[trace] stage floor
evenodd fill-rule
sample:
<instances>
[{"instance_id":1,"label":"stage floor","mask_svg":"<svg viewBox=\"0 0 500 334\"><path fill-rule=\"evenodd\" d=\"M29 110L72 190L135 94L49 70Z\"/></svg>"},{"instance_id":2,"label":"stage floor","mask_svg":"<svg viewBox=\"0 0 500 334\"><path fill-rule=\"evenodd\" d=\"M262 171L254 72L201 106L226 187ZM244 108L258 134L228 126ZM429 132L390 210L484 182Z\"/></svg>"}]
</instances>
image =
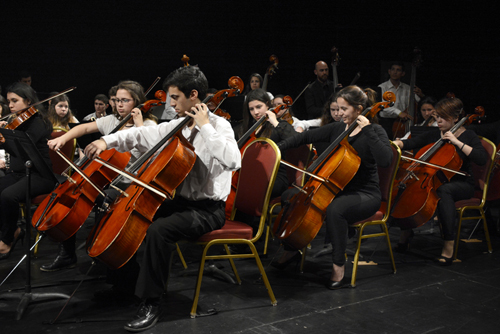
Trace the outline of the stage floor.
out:
<instances>
[{"instance_id":1,"label":"stage floor","mask_svg":"<svg viewBox=\"0 0 500 334\"><path fill-rule=\"evenodd\" d=\"M278 240L271 241L269 255L261 258L278 302L277 306L272 306L254 260L235 260L243 284L234 285L212 276L204 275L199 304L199 310L217 309L218 315L190 319L190 312L199 262L200 250L196 245L180 245L189 267L184 270L176 255L167 292L163 302L164 312L157 325L146 333L389 333L498 333L498 319L500 304L500 237L492 236L493 254L488 254L485 243L461 243L459 249L460 262L448 267L437 266L432 259L440 254L441 242L438 228L426 225L417 229L410 252L403 254L395 253L397 273L393 274L385 243L373 238L363 243L363 260L373 260L377 265L359 266L356 287L332 291L325 289L324 284L331 274L331 260L328 255L316 258L311 256L323 247L324 229L313 242L302 274L294 264L282 271L269 266L270 262L282 252ZM67 300L55 299L31 302L20 320L16 319L20 298L25 292L26 264L22 263L0 289L0 293L14 292L14 298L0 298L0 324L3 333L126 333L122 326L135 315L137 303L97 303L92 300L93 292L109 287L105 282L106 267L99 263L87 274L92 262L83 247L78 250L78 263L76 268L49 273L39 271L41 265L51 261L57 252L57 244L47 239L41 242L38 256L30 261L32 293L56 292L71 295L79 282L83 282L55 323L51 323L58 315ZM23 248L18 246L9 259L0 262L0 280L3 280L23 255ZM348 247L347 277L351 277L354 242L351 238ZM90 228L86 225L77 233L78 245L83 245ZM399 233L399 228L390 228L391 240L395 246ZM216 265L230 274L231 270L227 261L217 261ZM263 243L258 243L258 249L263 250ZM477 238L484 237L480 231Z\"/></svg>"}]
</instances>

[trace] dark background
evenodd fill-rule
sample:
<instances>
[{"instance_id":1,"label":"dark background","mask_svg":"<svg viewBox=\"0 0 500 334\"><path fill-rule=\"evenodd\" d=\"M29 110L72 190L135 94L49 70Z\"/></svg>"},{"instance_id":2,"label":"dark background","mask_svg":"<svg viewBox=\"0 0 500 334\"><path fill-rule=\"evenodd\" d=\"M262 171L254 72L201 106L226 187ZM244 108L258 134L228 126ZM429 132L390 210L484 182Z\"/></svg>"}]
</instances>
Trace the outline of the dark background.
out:
<instances>
[{"instance_id":1,"label":"dark background","mask_svg":"<svg viewBox=\"0 0 500 334\"><path fill-rule=\"evenodd\" d=\"M313 68L316 61L321 60L331 63L331 48L336 45L341 59L338 68L339 81L345 85L349 84L357 72L361 73L359 86L376 86L383 80L381 63L398 59L411 63L414 46L421 48L423 61L417 71L417 85L427 94L439 99L450 91L464 101L466 111L472 111L476 106L483 105L490 120L496 120L498 61L499 30L494 20L487 19L493 12L492 2L470 1L302 1L295 4L289 1L210 1L160 2L112 0L108 1L20 1L3 3L0 13L1 34L0 83L3 88L15 80L18 72L23 69L32 72L33 87L43 99L46 92L59 91L75 85L78 89L69 94L72 108L80 118L93 111L93 99L96 94L105 93L121 79L138 80L146 89L158 75L163 79L175 68L182 66L181 58L184 53L189 56L191 65L198 64L207 76L210 86L219 89L227 88L227 80L232 76L240 76L247 84L250 73L258 72L263 76L270 63L269 56L274 53L279 59L278 71L271 79L267 89L275 95L281 93L296 97L307 83L315 79ZM406 80L411 76L407 70ZM155 89L161 89L161 83Z\"/></svg>"}]
</instances>

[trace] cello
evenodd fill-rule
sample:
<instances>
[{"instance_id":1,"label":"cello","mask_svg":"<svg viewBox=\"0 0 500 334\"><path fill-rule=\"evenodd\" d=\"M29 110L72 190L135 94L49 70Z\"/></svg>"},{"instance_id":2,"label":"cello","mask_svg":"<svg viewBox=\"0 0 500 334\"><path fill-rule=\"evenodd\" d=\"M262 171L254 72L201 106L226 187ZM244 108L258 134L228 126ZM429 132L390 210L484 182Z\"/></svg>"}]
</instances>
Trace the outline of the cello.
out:
<instances>
[{"instance_id":1,"label":"cello","mask_svg":"<svg viewBox=\"0 0 500 334\"><path fill-rule=\"evenodd\" d=\"M454 174L464 174L459 171L463 162L453 145L440 138L438 141L425 146L417 152L415 159L403 158L402 161L410 159L410 163L403 161L396 175L394 186L398 191L393 193L393 205L391 209L391 216L396 220L395 222L398 226L408 228L416 228L423 225L432 218L436 209L439 199L436 192L437 188L444 183L449 181ZM464 117L452 127L449 131L454 133L467 122L471 122L481 116L475 114Z\"/></svg>"},{"instance_id":2,"label":"cello","mask_svg":"<svg viewBox=\"0 0 500 334\"><path fill-rule=\"evenodd\" d=\"M296 249L301 249L308 245L316 236L326 216L326 209L340 191L347 185L357 172L360 165L361 160L348 141L348 136L359 125L355 121L306 169L307 175L313 175L300 190L300 192L293 196L288 204L283 207L275 221L273 231L277 238ZM383 97L386 101L377 103L370 108L363 111L362 116L374 116L381 110L394 104L395 100L395 94L391 92L385 92Z\"/></svg>"},{"instance_id":3,"label":"cello","mask_svg":"<svg viewBox=\"0 0 500 334\"><path fill-rule=\"evenodd\" d=\"M63 174L68 180L61 184L48 196L40 204L32 217L32 224L38 231L43 232L56 241L64 241L76 233L82 226L92 210L96 199L100 195L105 197L104 188L117 177L118 173L109 169L94 161L90 162L88 158L84 157L74 164L66 157L62 153L58 152L71 167ZM129 152L121 153L113 149L101 153L100 158L121 169L126 168L131 156ZM162 91L157 91L155 95L159 100L150 100L138 106L142 113L147 113L153 107L162 103L166 94ZM119 131L132 117L130 112L109 134ZM77 173L70 177L68 170L73 170ZM158 77L155 82L159 81Z\"/></svg>"},{"instance_id":4,"label":"cello","mask_svg":"<svg viewBox=\"0 0 500 334\"><path fill-rule=\"evenodd\" d=\"M135 173L137 170L137 176L125 192L119 195L112 205L112 209L108 207L103 217L90 234L87 240L87 250L90 257L96 258L113 269L120 268L133 256L142 242L157 210L166 198L173 198L175 190L187 176L193 167L196 157L193 146L184 138L181 132L184 127L191 121L191 117L185 117L175 128L133 164L129 172ZM230 77L229 84L232 88L219 91L215 94L204 99L202 103L213 101L217 104L222 100L239 94L243 87L243 81L238 77Z\"/></svg>"}]
</instances>

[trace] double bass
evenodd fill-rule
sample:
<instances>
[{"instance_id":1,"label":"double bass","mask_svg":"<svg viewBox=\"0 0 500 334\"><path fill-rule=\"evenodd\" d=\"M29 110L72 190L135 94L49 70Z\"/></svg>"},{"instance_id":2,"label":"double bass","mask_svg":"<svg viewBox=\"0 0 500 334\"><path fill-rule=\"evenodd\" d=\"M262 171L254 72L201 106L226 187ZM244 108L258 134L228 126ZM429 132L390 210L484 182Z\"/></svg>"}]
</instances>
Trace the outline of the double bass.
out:
<instances>
[{"instance_id":1,"label":"double bass","mask_svg":"<svg viewBox=\"0 0 500 334\"><path fill-rule=\"evenodd\" d=\"M137 172L137 176L132 178L132 184L108 208L100 222L95 226L87 240L87 251L90 257L96 258L113 269L120 268L133 256L141 244L157 210L164 200L173 197L175 190L187 176L193 167L196 160L194 148L182 135L181 130L191 121L191 117L185 117L175 128L133 164L130 173ZM243 81L238 77L231 77L228 84L232 88L219 91L212 96L208 96L202 103L212 101L217 104L222 100L239 94L243 88Z\"/></svg>"},{"instance_id":2,"label":"double bass","mask_svg":"<svg viewBox=\"0 0 500 334\"><path fill-rule=\"evenodd\" d=\"M415 95L414 91L416 82L416 70L420 65L422 61L421 52L417 47L413 50L414 56L412 63L412 70L410 82L410 88L409 105L406 111L411 119L406 120L402 120L398 117L394 122L392 127L393 139L402 137L409 132L412 124L412 120L414 120L416 116L415 110L416 108Z\"/></svg>"},{"instance_id":3,"label":"double bass","mask_svg":"<svg viewBox=\"0 0 500 334\"><path fill-rule=\"evenodd\" d=\"M275 73L278 68L278 65L279 61L276 55L271 55L268 60L272 62L267 69L265 74L264 77L262 87L265 91L267 91L268 81L269 83L269 78Z\"/></svg>"},{"instance_id":4,"label":"double bass","mask_svg":"<svg viewBox=\"0 0 500 334\"><path fill-rule=\"evenodd\" d=\"M348 142L348 136L359 125L355 121L307 168L307 175L313 175L300 190L300 192L293 196L288 204L283 207L275 221L273 231L277 238L282 240L287 244L296 249L301 249L308 245L316 236L326 216L326 209L336 196L351 180L357 172L361 161L356 152ZM395 94L391 92L385 92L383 97L386 101L377 103L370 108L363 111L362 116L373 116L381 110L394 104L395 100Z\"/></svg>"}]
</instances>

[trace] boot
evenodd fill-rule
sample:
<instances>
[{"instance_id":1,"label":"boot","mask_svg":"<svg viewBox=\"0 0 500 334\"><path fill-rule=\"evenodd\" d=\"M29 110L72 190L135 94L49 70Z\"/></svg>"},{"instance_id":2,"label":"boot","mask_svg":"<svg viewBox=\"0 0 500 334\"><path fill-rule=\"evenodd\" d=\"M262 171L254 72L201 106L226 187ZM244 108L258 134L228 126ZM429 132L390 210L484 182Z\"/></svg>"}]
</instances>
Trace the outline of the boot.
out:
<instances>
[{"instance_id":1,"label":"boot","mask_svg":"<svg viewBox=\"0 0 500 334\"><path fill-rule=\"evenodd\" d=\"M52 263L42 265L40 268L41 271L49 272L61 270L61 269L74 268L76 265L77 259L75 251L75 244L73 239L71 238L66 241L59 244L59 250L58 254Z\"/></svg>"}]
</instances>

